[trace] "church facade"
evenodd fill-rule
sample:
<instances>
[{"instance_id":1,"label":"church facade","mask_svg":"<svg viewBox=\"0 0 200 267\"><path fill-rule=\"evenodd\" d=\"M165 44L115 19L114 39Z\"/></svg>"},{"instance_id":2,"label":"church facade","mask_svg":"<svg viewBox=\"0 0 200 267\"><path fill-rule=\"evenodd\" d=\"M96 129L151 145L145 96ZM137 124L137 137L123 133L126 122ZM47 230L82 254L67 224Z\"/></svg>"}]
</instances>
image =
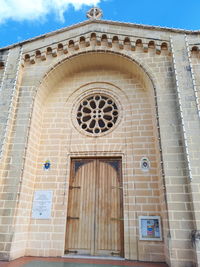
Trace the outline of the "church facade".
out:
<instances>
[{"instance_id":1,"label":"church facade","mask_svg":"<svg viewBox=\"0 0 200 267\"><path fill-rule=\"evenodd\" d=\"M101 20L101 10L93 9L88 13L89 19L79 24L0 49L0 105L1 109L0 124L0 260L11 260L24 256L60 257L67 256L91 256L121 258L138 261L165 262L170 266L177 267L200 266L200 71L200 32L125 23Z\"/></svg>"}]
</instances>

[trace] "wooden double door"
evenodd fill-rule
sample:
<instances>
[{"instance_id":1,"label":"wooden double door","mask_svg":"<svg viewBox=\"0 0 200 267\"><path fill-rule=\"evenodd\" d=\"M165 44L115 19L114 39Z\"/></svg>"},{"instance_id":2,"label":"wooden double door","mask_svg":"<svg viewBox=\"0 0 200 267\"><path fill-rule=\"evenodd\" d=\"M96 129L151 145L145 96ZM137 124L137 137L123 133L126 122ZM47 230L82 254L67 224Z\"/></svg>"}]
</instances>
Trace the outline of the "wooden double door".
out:
<instances>
[{"instance_id":1,"label":"wooden double door","mask_svg":"<svg viewBox=\"0 0 200 267\"><path fill-rule=\"evenodd\" d=\"M71 175L69 189L69 193L67 217L65 253L72 253L82 255L117 256L123 257L123 198L121 172L121 160L116 158L112 159L73 159L72 162Z\"/></svg>"}]
</instances>

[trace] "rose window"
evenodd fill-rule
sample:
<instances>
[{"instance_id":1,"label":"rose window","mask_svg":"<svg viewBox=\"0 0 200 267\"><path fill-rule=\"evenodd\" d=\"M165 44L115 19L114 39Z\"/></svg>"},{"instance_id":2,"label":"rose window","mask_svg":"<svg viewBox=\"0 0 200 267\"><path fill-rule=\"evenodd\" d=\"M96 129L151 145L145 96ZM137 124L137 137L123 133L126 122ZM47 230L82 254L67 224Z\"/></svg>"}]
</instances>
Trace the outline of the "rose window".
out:
<instances>
[{"instance_id":1,"label":"rose window","mask_svg":"<svg viewBox=\"0 0 200 267\"><path fill-rule=\"evenodd\" d=\"M116 104L113 99L109 96L104 95L100 94L96 94L91 96L91 95L83 99L80 104L78 108L77 115L77 121L80 127L87 132L93 134L98 134L103 133L111 129L116 123L118 119L118 108Z\"/></svg>"}]
</instances>

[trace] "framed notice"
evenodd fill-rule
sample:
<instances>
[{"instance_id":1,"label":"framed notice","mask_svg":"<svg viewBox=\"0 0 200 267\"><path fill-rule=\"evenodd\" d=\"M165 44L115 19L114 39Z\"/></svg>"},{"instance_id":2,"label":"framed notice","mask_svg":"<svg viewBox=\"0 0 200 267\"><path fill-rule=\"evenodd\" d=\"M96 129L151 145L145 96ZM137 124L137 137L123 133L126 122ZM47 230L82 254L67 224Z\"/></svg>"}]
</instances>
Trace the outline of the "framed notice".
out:
<instances>
[{"instance_id":1,"label":"framed notice","mask_svg":"<svg viewBox=\"0 0 200 267\"><path fill-rule=\"evenodd\" d=\"M53 193L52 191L42 190L36 190L34 194L34 198L32 208L32 218L35 219L51 219L51 215L52 199Z\"/></svg>"},{"instance_id":2,"label":"framed notice","mask_svg":"<svg viewBox=\"0 0 200 267\"><path fill-rule=\"evenodd\" d=\"M140 236L140 240L160 241L162 240L162 236L161 223L160 216L139 216L139 226Z\"/></svg>"}]
</instances>

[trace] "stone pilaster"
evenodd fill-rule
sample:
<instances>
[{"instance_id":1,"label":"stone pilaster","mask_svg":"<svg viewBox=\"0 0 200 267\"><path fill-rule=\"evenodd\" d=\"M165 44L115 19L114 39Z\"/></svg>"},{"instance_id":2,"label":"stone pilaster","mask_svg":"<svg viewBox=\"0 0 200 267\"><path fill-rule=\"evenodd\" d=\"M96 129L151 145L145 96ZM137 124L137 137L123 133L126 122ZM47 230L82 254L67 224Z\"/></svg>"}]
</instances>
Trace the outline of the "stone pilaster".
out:
<instances>
[{"instance_id":1,"label":"stone pilaster","mask_svg":"<svg viewBox=\"0 0 200 267\"><path fill-rule=\"evenodd\" d=\"M176 74L176 81L177 95L179 103L182 128L183 140L185 148L185 155L187 163L187 168L190 198L191 202L191 208L193 212L194 229L193 229L195 233L199 231L200 227L200 214L199 210L200 202L199 193L200 195L200 166L199 162L200 148L200 143L199 139L200 133L200 122L194 89L194 85L193 83L190 64L187 51L187 46L184 34L183 35L172 36L173 53L175 74ZM196 263L199 267L200 263L200 249L198 244L199 240L195 236L194 240L193 245L195 252L196 259ZM190 232L190 239L192 235Z\"/></svg>"}]
</instances>

